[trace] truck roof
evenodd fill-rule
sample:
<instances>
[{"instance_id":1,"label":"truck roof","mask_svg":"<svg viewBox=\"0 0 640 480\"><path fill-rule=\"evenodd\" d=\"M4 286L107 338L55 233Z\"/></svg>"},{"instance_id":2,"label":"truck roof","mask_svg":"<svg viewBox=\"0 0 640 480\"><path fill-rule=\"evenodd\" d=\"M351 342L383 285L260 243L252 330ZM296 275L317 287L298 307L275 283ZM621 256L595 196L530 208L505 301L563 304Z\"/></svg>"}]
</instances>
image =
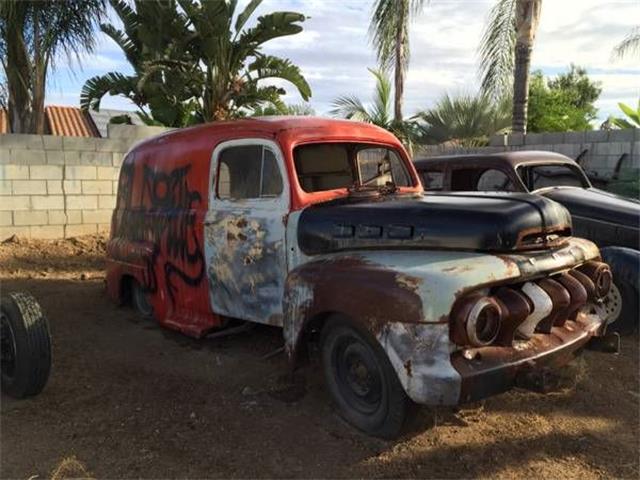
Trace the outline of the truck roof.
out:
<instances>
[{"instance_id":1,"label":"truck roof","mask_svg":"<svg viewBox=\"0 0 640 480\"><path fill-rule=\"evenodd\" d=\"M445 164L454 165L468 165L472 163L478 163L487 167L499 165L514 168L519 165L523 164L544 163L568 163L578 165L575 161L568 157L558 153L546 151L511 151L489 154L484 153L451 155L418 158L413 161L417 169L429 166L441 166Z\"/></svg>"},{"instance_id":2,"label":"truck roof","mask_svg":"<svg viewBox=\"0 0 640 480\"><path fill-rule=\"evenodd\" d=\"M163 142L189 138L196 138L203 135L210 137L221 137L228 136L234 138L259 134L271 137L286 136L289 141L297 142L312 138L315 140L344 138L346 140L369 140L397 145L399 142L393 134L381 128L371 124L349 120L337 119L309 116L264 116L225 121L207 123L191 127L174 130L152 137L137 144L135 149L155 143L159 140Z\"/></svg>"}]
</instances>

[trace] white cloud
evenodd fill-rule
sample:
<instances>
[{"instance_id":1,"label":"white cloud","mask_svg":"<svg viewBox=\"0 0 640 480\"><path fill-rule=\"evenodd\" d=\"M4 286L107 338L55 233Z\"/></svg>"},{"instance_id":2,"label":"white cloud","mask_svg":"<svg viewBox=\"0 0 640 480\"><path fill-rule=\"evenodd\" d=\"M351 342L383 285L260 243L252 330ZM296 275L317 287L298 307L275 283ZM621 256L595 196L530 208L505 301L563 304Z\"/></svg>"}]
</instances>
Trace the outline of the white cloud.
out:
<instances>
[{"instance_id":1,"label":"white cloud","mask_svg":"<svg viewBox=\"0 0 640 480\"><path fill-rule=\"evenodd\" d=\"M545 0L532 60L532 68L539 69L550 75L563 71L571 62L586 67L592 78L602 81L603 92L598 104L601 119L615 112L619 101L635 104L640 94L640 63L635 59L614 62L611 58L612 49L640 19L640 2L636 0ZM374 81L367 68L376 66L376 59L369 42L367 34L373 0L268 0L258 8L253 18L273 10L289 10L302 12L309 17L304 23L304 32L296 36L277 39L267 44L267 52L287 57L300 66L312 88L313 94L311 104L319 114L329 112L333 99L342 94L356 94L367 101L373 93ZM488 12L495 0L432 0L411 26L411 63L406 85L405 108L407 116L430 106L444 93L472 92L477 89L476 65L477 59L476 50ZM90 76L116 69L128 71L124 57L115 43L100 33L96 56L84 60L85 70L75 82L63 82L64 92L76 91L77 99L83 81ZM293 87L285 85L288 93L287 101L296 102L302 101ZM122 107L129 105L125 99L109 99L105 105Z\"/></svg>"}]
</instances>

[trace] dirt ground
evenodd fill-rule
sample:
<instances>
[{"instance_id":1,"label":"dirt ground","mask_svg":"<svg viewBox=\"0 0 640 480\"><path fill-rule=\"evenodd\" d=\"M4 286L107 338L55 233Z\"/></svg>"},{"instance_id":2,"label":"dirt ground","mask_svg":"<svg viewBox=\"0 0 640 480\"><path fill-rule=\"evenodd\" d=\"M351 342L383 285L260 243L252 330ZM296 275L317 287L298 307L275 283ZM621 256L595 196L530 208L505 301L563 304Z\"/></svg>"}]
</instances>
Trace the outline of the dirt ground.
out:
<instances>
[{"instance_id":1,"label":"dirt ground","mask_svg":"<svg viewBox=\"0 0 640 480\"><path fill-rule=\"evenodd\" d=\"M343 422L331 409L317 364L311 363L298 371L293 382L287 380L284 356L263 357L282 346L279 330L263 326L235 336L196 341L162 329L137 317L132 310L112 305L105 296L103 278L104 238L83 237L71 240L44 242L10 242L0 245L0 275L2 290L29 290L40 300L49 318L53 340L54 356L51 380L40 396L23 402L1 396L0 475L4 478L38 478L78 476L85 472L99 478L323 477L518 478L639 478L639 359L638 336L624 338L620 356L589 352L567 369L562 389L546 396L519 390L461 409L421 409L408 434L391 443L362 435Z\"/></svg>"}]
</instances>

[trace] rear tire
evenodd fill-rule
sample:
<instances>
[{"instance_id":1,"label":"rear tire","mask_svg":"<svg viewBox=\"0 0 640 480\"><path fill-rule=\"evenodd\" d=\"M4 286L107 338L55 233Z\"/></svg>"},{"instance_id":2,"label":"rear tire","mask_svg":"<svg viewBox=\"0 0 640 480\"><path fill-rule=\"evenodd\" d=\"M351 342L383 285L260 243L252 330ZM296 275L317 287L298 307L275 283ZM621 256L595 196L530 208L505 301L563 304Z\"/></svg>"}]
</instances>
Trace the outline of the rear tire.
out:
<instances>
[{"instance_id":1,"label":"rear tire","mask_svg":"<svg viewBox=\"0 0 640 480\"><path fill-rule=\"evenodd\" d=\"M15 292L3 296L0 301L0 341L2 353L1 366L1 386L2 392L17 398L22 398L35 395L41 392L47 382L51 366L51 344L48 323L39 304L31 294L22 292Z\"/></svg>"},{"instance_id":2,"label":"rear tire","mask_svg":"<svg viewBox=\"0 0 640 480\"><path fill-rule=\"evenodd\" d=\"M137 281L133 279L132 284L132 301L135 308L138 313L143 317L148 319L153 318L153 307L149 299L149 294L143 286Z\"/></svg>"},{"instance_id":3,"label":"rear tire","mask_svg":"<svg viewBox=\"0 0 640 480\"><path fill-rule=\"evenodd\" d=\"M343 317L335 316L324 325L321 337L321 356L326 383L341 416L352 425L370 435L390 439L398 436L404 426L411 402L407 396L385 352L370 334L360 330Z\"/></svg>"}]
</instances>

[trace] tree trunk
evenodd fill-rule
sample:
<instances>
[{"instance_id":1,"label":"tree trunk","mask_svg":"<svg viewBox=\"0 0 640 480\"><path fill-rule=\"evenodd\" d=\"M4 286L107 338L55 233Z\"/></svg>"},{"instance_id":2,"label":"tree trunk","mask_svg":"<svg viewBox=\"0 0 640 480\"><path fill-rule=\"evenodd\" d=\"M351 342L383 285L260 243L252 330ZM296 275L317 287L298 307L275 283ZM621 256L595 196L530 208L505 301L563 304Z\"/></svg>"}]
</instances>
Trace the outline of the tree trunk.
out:
<instances>
[{"instance_id":1,"label":"tree trunk","mask_svg":"<svg viewBox=\"0 0 640 480\"><path fill-rule=\"evenodd\" d=\"M526 133L529 85L529 74L532 50L539 21L542 0L516 0L516 31L517 37L515 51L514 80L513 89L513 107L512 128L514 133Z\"/></svg>"},{"instance_id":2,"label":"tree trunk","mask_svg":"<svg viewBox=\"0 0 640 480\"><path fill-rule=\"evenodd\" d=\"M30 87L32 82L31 67L24 38L22 25L16 21L10 23L6 38L2 39L6 44L7 53L5 75L6 73L8 96L8 116L11 133L30 133L31 119L31 101Z\"/></svg>"},{"instance_id":3,"label":"tree trunk","mask_svg":"<svg viewBox=\"0 0 640 480\"><path fill-rule=\"evenodd\" d=\"M401 1L399 4L400 12L398 16L398 23L396 26L395 53L395 68L394 91L394 121L398 123L402 122L403 118L402 111L402 104L404 89L404 67L406 35L406 31L405 24L407 20L408 12L408 1Z\"/></svg>"},{"instance_id":4,"label":"tree trunk","mask_svg":"<svg viewBox=\"0 0 640 480\"><path fill-rule=\"evenodd\" d=\"M526 45L516 44L515 59L514 82L513 88L514 96L513 101L512 128L514 133L526 133L528 102L529 78L529 71L531 54L532 48Z\"/></svg>"}]
</instances>

